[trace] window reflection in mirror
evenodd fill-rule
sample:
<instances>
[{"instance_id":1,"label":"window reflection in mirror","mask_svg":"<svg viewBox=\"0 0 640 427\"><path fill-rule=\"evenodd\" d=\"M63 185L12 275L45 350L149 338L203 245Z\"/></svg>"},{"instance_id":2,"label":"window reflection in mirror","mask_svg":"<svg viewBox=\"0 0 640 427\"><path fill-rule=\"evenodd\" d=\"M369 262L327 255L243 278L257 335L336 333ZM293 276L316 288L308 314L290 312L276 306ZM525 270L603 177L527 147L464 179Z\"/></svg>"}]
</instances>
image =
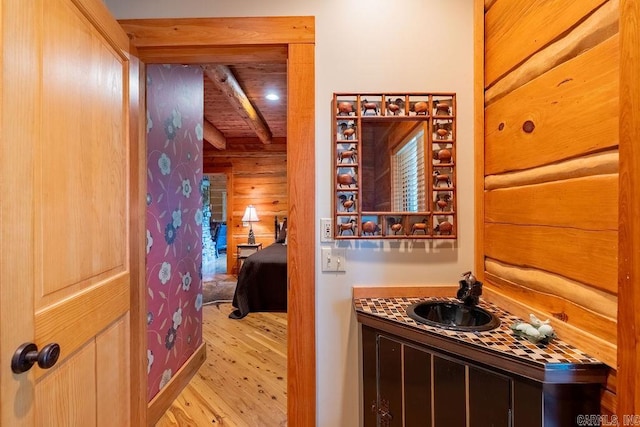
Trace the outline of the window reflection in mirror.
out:
<instances>
[{"instance_id":1,"label":"window reflection in mirror","mask_svg":"<svg viewBox=\"0 0 640 427\"><path fill-rule=\"evenodd\" d=\"M362 192L362 210L372 212L415 212L428 210L426 197L425 180L425 155L427 151L425 147L425 134L428 130L428 122L424 120L401 120L384 122L372 120L363 120L362 127L362 165L363 169Z\"/></svg>"}]
</instances>

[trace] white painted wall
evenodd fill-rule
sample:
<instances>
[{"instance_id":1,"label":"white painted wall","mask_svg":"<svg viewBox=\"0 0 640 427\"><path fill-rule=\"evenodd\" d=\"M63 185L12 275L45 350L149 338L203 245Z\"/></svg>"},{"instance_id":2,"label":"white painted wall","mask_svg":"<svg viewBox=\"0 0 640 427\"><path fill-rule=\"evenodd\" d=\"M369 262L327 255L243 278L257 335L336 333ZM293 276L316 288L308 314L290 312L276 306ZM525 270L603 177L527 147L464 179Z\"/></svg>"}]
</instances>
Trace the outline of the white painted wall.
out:
<instances>
[{"instance_id":1,"label":"white painted wall","mask_svg":"<svg viewBox=\"0 0 640 427\"><path fill-rule=\"evenodd\" d=\"M460 273L473 268L474 230L473 161L473 2L469 0L406 0L399 2L377 0L104 0L116 18L214 17L312 15L316 17L316 208L317 218L331 217L332 183L331 101L333 92L373 92L452 91L458 94L458 142L457 161L459 225L457 242L350 242L339 245L348 247L346 274L316 272L317 358L317 423L319 427L356 426L360 424L358 329L351 302L352 285L440 284L457 282ZM319 242L316 252L318 266L320 247ZM319 240L319 222L315 228Z\"/></svg>"}]
</instances>

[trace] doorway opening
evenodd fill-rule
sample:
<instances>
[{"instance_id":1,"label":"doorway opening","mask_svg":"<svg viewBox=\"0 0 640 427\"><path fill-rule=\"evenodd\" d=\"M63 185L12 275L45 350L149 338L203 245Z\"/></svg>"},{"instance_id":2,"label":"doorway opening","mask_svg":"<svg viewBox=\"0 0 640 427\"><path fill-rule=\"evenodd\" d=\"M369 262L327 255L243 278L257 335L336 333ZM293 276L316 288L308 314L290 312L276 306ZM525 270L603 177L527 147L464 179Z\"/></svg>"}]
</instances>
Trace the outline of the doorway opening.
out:
<instances>
[{"instance_id":1,"label":"doorway opening","mask_svg":"<svg viewBox=\"0 0 640 427\"><path fill-rule=\"evenodd\" d=\"M205 173L204 176L208 182L208 206L202 207L208 210L208 221L203 224L203 240L202 269L203 281L214 280L216 275L226 275L231 273L228 269L227 262L228 248L227 230L228 232L227 215L227 210L228 190L226 173ZM209 232L205 233L208 226ZM210 239L209 243L205 240Z\"/></svg>"},{"instance_id":2,"label":"doorway opening","mask_svg":"<svg viewBox=\"0 0 640 427\"><path fill-rule=\"evenodd\" d=\"M269 61L284 55L287 62L287 78L289 90L287 106L287 185L289 198L288 219L288 287L289 295L287 319L287 420L289 425L316 425L315 272L315 233L308 233L309 225L315 223L315 24L314 17L293 17L265 17L127 20L120 21L121 26L127 32L140 60L146 64L163 63L200 64L233 58L262 57ZM146 384L146 364L141 356L133 359L135 381ZM134 313L143 336L146 312L139 311ZM141 355L146 351L142 339L133 352ZM144 300L146 292L142 287L133 299ZM144 130L144 114L140 114L139 128Z\"/></svg>"}]
</instances>

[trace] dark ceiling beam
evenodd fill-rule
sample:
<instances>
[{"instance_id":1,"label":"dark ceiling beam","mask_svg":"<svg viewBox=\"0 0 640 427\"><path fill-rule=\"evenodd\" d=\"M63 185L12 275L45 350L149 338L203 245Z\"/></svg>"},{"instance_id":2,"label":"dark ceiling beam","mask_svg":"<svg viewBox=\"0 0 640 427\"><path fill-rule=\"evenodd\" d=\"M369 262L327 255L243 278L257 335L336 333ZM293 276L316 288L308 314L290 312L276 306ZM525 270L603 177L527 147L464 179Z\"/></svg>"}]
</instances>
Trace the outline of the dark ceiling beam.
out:
<instances>
[{"instance_id":1,"label":"dark ceiling beam","mask_svg":"<svg viewBox=\"0 0 640 427\"><path fill-rule=\"evenodd\" d=\"M208 120L204 119L203 134L204 139L209 143L215 148L219 150L225 150L227 146L227 141L224 135L212 124Z\"/></svg>"},{"instance_id":2,"label":"dark ceiling beam","mask_svg":"<svg viewBox=\"0 0 640 427\"><path fill-rule=\"evenodd\" d=\"M272 139L271 132L251 103L233 74L227 66L223 65L204 65L203 69L208 78L226 95L231 105L252 129L263 144L270 144Z\"/></svg>"}]
</instances>

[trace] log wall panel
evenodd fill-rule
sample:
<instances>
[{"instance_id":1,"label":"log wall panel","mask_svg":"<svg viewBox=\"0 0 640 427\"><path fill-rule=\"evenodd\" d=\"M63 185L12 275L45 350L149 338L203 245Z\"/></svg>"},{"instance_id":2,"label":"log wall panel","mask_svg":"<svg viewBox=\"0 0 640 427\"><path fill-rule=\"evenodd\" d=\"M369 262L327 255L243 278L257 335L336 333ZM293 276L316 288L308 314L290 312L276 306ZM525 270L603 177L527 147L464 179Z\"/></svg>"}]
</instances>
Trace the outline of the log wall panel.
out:
<instances>
[{"instance_id":1,"label":"log wall panel","mask_svg":"<svg viewBox=\"0 0 640 427\"><path fill-rule=\"evenodd\" d=\"M607 0L565 0L560 2L544 0L499 0L492 5L486 14L485 21L485 53L486 57L485 76L485 87L490 86L493 82L534 53L544 47L584 18Z\"/></svg>"},{"instance_id":2,"label":"log wall panel","mask_svg":"<svg viewBox=\"0 0 640 427\"><path fill-rule=\"evenodd\" d=\"M588 325L585 325L587 317L582 321L581 326L558 320L548 314L545 298L546 295L533 291L522 295L526 289L518 285L514 285L512 289L518 293L507 292L495 285L494 278L491 274L487 273L485 280L489 286L484 294L486 298L501 307L516 315L526 319L531 312L541 319L549 318L557 334L565 341L577 347L610 366L616 366L616 345L609 342L591 332ZM574 312L574 319L580 319L585 314L589 314L588 309ZM524 299L516 298L539 298L534 306ZM615 323L609 322L610 330L615 330ZM607 323L602 323L598 318L597 323L603 325L598 329L603 329Z\"/></svg>"},{"instance_id":3,"label":"log wall panel","mask_svg":"<svg viewBox=\"0 0 640 427\"><path fill-rule=\"evenodd\" d=\"M618 328L618 248L622 249L618 234L624 225L619 218L619 174L622 170L618 147L622 140L620 104L620 53L619 18L626 0L573 0L569 1L477 0L477 7L484 7L483 31L475 35L484 39L483 51L475 54L485 58L482 77L475 80L484 82L484 115L483 132L477 132L477 153L482 159L479 177L484 186L475 190L485 192L477 212L483 216L476 248L478 258L476 264L484 266L485 298L525 318L531 313L550 319L560 337L613 367L617 367L620 360ZM602 414L615 414L621 410L617 393L616 371L612 369L610 378L601 390ZM534 124L525 129L526 120Z\"/></svg>"},{"instance_id":4,"label":"log wall panel","mask_svg":"<svg viewBox=\"0 0 640 427\"><path fill-rule=\"evenodd\" d=\"M260 188L262 197L281 197L286 194L286 176L282 174L267 175L258 173L252 175L246 172L235 175L234 195L241 198L250 199L255 198L256 188ZM269 204L275 205L280 203L280 199L270 200Z\"/></svg>"},{"instance_id":5,"label":"log wall panel","mask_svg":"<svg viewBox=\"0 0 640 427\"><path fill-rule=\"evenodd\" d=\"M588 176L618 173L619 158L618 149L581 157L549 165L523 171L504 173L485 177L485 189L489 190L501 188L535 184Z\"/></svg>"},{"instance_id":6,"label":"log wall panel","mask_svg":"<svg viewBox=\"0 0 640 427\"><path fill-rule=\"evenodd\" d=\"M251 158L242 157L238 158L228 158L229 162L233 164L235 176L241 176L250 177L262 175L269 175L286 176L286 155L281 155L279 156L253 157Z\"/></svg>"},{"instance_id":7,"label":"log wall panel","mask_svg":"<svg viewBox=\"0 0 640 427\"><path fill-rule=\"evenodd\" d=\"M617 230L618 224L617 218L618 174L610 174L518 187L501 189L485 192L484 202L485 206L485 222L563 227L591 230Z\"/></svg>"},{"instance_id":8,"label":"log wall panel","mask_svg":"<svg viewBox=\"0 0 640 427\"><path fill-rule=\"evenodd\" d=\"M485 12L489 10L492 5L497 1L495 0L484 0L484 8Z\"/></svg>"},{"instance_id":9,"label":"log wall panel","mask_svg":"<svg viewBox=\"0 0 640 427\"><path fill-rule=\"evenodd\" d=\"M485 284L489 285L485 297L525 319L531 312L542 318L549 318L557 332L565 341L570 342L574 341L578 347L603 361L611 366L615 366L616 357L617 327L617 322L605 316L601 316L575 303L560 297L528 288L525 284L512 282L487 272ZM615 414L617 409L617 386L616 371L611 369L606 382L602 389L601 408L603 414Z\"/></svg>"},{"instance_id":10,"label":"log wall panel","mask_svg":"<svg viewBox=\"0 0 640 427\"><path fill-rule=\"evenodd\" d=\"M602 393L601 398L601 411L603 415L609 415L610 419L612 415L617 414L617 398L616 394L610 391L605 389Z\"/></svg>"},{"instance_id":11,"label":"log wall panel","mask_svg":"<svg viewBox=\"0 0 640 427\"><path fill-rule=\"evenodd\" d=\"M485 270L495 276L541 293L553 295L575 303L599 315L613 319L617 318L617 299L615 295L566 278L562 275L558 275L531 268L523 268L502 263L486 257L485 264ZM533 301L527 300L528 305Z\"/></svg>"},{"instance_id":12,"label":"log wall panel","mask_svg":"<svg viewBox=\"0 0 640 427\"><path fill-rule=\"evenodd\" d=\"M511 72L493 84L485 93L485 101L487 105L499 98L557 66L577 56L586 50L590 49L616 34L618 30L619 0L610 0L572 30L566 35L532 56Z\"/></svg>"},{"instance_id":13,"label":"log wall panel","mask_svg":"<svg viewBox=\"0 0 640 427\"><path fill-rule=\"evenodd\" d=\"M617 396L617 371L614 369L610 369L608 374L607 379L606 385L602 388L601 403L601 409L603 414L608 414L610 415L617 414L618 407Z\"/></svg>"},{"instance_id":14,"label":"log wall panel","mask_svg":"<svg viewBox=\"0 0 640 427\"><path fill-rule=\"evenodd\" d=\"M485 256L506 263L521 267L530 267L564 276L570 279L588 284L598 289L617 294L617 260L612 254L617 254L617 231L592 231L573 228L564 228L488 223L485 227Z\"/></svg>"},{"instance_id":15,"label":"log wall panel","mask_svg":"<svg viewBox=\"0 0 640 427\"><path fill-rule=\"evenodd\" d=\"M589 329L590 333L613 346L616 342L616 320L588 309L569 299L546 292L540 292L535 283L519 282L513 277L508 280L498 275L501 268L509 269L509 266L493 262L490 266L491 272L487 272L487 281L491 284L490 288L527 306L527 310L534 310L544 314L545 319L550 319L555 326L560 323L570 325L580 329ZM523 311L519 313L525 320L532 311ZM616 310L608 301L609 308L608 312Z\"/></svg>"},{"instance_id":16,"label":"log wall panel","mask_svg":"<svg viewBox=\"0 0 640 427\"><path fill-rule=\"evenodd\" d=\"M544 74L487 107L485 113L485 173L489 175L508 171L525 169L617 146L618 142L618 90L619 56L617 34L596 47ZM524 132L524 123L528 121L532 121L535 127L531 133Z\"/></svg>"}]
</instances>

